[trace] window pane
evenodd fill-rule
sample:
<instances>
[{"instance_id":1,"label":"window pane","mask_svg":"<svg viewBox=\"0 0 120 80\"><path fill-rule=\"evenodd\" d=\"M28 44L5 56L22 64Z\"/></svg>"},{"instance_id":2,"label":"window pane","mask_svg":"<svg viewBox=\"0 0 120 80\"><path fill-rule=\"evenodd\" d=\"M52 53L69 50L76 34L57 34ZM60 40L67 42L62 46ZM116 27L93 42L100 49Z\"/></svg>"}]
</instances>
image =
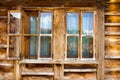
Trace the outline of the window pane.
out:
<instances>
[{"instance_id":1,"label":"window pane","mask_svg":"<svg viewBox=\"0 0 120 80\"><path fill-rule=\"evenodd\" d=\"M51 13L47 13L43 12L45 13L41 13L40 20L40 24L41 34L51 34L52 24L52 14Z\"/></svg>"},{"instance_id":2,"label":"window pane","mask_svg":"<svg viewBox=\"0 0 120 80\"><path fill-rule=\"evenodd\" d=\"M11 13L10 14L10 27L9 32L12 33L20 33L21 27L21 13L19 12L13 12Z\"/></svg>"},{"instance_id":3,"label":"window pane","mask_svg":"<svg viewBox=\"0 0 120 80\"><path fill-rule=\"evenodd\" d=\"M40 57L45 58L50 58L51 56L51 38L52 37L48 36L43 37L45 36L41 36L40 49Z\"/></svg>"},{"instance_id":4,"label":"window pane","mask_svg":"<svg viewBox=\"0 0 120 80\"><path fill-rule=\"evenodd\" d=\"M37 56L38 48L38 38L36 37L30 37L30 50L29 48L30 52L30 56L35 56L33 57Z\"/></svg>"},{"instance_id":5,"label":"window pane","mask_svg":"<svg viewBox=\"0 0 120 80\"><path fill-rule=\"evenodd\" d=\"M68 32L66 33L71 34L77 34L78 32L78 13L67 13L67 30Z\"/></svg>"},{"instance_id":6,"label":"window pane","mask_svg":"<svg viewBox=\"0 0 120 80\"><path fill-rule=\"evenodd\" d=\"M83 36L82 39L82 58L93 58L93 37L91 36Z\"/></svg>"},{"instance_id":7,"label":"window pane","mask_svg":"<svg viewBox=\"0 0 120 80\"><path fill-rule=\"evenodd\" d=\"M83 12L82 17L82 34L93 34L94 26L94 13L92 12Z\"/></svg>"},{"instance_id":8,"label":"window pane","mask_svg":"<svg viewBox=\"0 0 120 80\"><path fill-rule=\"evenodd\" d=\"M37 29L38 25L38 17L36 16L31 16L30 19L30 34L37 34L38 30L38 27Z\"/></svg>"},{"instance_id":9,"label":"window pane","mask_svg":"<svg viewBox=\"0 0 120 80\"><path fill-rule=\"evenodd\" d=\"M21 44L20 41L20 37L19 36L15 37L17 36L10 36L9 39L9 46L10 44L9 49L9 58L19 58L20 52L20 48Z\"/></svg>"},{"instance_id":10,"label":"window pane","mask_svg":"<svg viewBox=\"0 0 120 80\"><path fill-rule=\"evenodd\" d=\"M78 56L78 37L73 36L69 36L68 38L67 36L67 57L70 58L77 58Z\"/></svg>"}]
</instances>

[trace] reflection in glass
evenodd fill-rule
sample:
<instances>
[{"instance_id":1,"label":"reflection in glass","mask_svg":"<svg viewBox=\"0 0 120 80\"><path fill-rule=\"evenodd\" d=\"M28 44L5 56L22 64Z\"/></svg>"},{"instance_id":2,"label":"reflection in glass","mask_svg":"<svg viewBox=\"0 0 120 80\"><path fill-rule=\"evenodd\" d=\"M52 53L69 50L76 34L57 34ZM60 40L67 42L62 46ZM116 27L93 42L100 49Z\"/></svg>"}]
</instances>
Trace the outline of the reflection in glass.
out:
<instances>
[{"instance_id":1,"label":"reflection in glass","mask_svg":"<svg viewBox=\"0 0 120 80\"><path fill-rule=\"evenodd\" d=\"M16 36L18 37L10 36L9 39L9 46L10 44L9 49L9 58L19 58L20 48L20 37Z\"/></svg>"},{"instance_id":2,"label":"reflection in glass","mask_svg":"<svg viewBox=\"0 0 120 80\"><path fill-rule=\"evenodd\" d=\"M83 12L82 15L82 34L93 34L93 29L94 31L93 27L94 29L94 13L92 12Z\"/></svg>"},{"instance_id":3,"label":"reflection in glass","mask_svg":"<svg viewBox=\"0 0 120 80\"><path fill-rule=\"evenodd\" d=\"M82 58L93 58L93 37L91 36L83 36L82 39Z\"/></svg>"},{"instance_id":4,"label":"reflection in glass","mask_svg":"<svg viewBox=\"0 0 120 80\"><path fill-rule=\"evenodd\" d=\"M40 24L41 34L51 34L52 24L52 14L51 13L47 13L43 12L45 13L41 13L40 20Z\"/></svg>"},{"instance_id":5,"label":"reflection in glass","mask_svg":"<svg viewBox=\"0 0 120 80\"><path fill-rule=\"evenodd\" d=\"M51 38L52 37L48 36L43 37L45 36L41 36L40 47L40 57L45 58L50 58L51 56Z\"/></svg>"},{"instance_id":6,"label":"reflection in glass","mask_svg":"<svg viewBox=\"0 0 120 80\"><path fill-rule=\"evenodd\" d=\"M29 27L30 30L30 34L37 34L38 30L37 26L38 28L38 17L36 16L31 16L30 19L30 29Z\"/></svg>"},{"instance_id":7,"label":"reflection in glass","mask_svg":"<svg viewBox=\"0 0 120 80\"><path fill-rule=\"evenodd\" d=\"M30 37L30 43L29 50L30 56L37 56L38 46L38 38L36 37Z\"/></svg>"},{"instance_id":8,"label":"reflection in glass","mask_svg":"<svg viewBox=\"0 0 120 80\"><path fill-rule=\"evenodd\" d=\"M78 37L74 36L71 36L67 37L67 57L70 58L77 58L78 56Z\"/></svg>"},{"instance_id":9,"label":"reflection in glass","mask_svg":"<svg viewBox=\"0 0 120 80\"><path fill-rule=\"evenodd\" d=\"M78 13L67 13L67 30L68 32L66 33L71 34L77 34L78 32L78 20L79 16L78 18Z\"/></svg>"},{"instance_id":10,"label":"reflection in glass","mask_svg":"<svg viewBox=\"0 0 120 80\"><path fill-rule=\"evenodd\" d=\"M21 27L21 13L19 12L13 12L11 13L10 14L10 25L9 32L12 33L20 33Z\"/></svg>"}]
</instances>

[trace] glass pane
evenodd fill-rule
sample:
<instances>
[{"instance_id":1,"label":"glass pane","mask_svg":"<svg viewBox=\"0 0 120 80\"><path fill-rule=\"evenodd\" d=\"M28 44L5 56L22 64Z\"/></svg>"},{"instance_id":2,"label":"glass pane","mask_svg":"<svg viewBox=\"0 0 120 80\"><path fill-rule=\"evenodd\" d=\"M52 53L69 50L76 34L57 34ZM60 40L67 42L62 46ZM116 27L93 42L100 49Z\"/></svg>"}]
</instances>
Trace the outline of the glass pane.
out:
<instances>
[{"instance_id":1,"label":"glass pane","mask_svg":"<svg viewBox=\"0 0 120 80\"><path fill-rule=\"evenodd\" d=\"M28 44L30 44L29 48L30 46L29 50L30 52L29 51L30 55L30 56L35 57L37 56L38 50L38 38L36 37L30 37L30 43Z\"/></svg>"},{"instance_id":2,"label":"glass pane","mask_svg":"<svg viewBox=\"0 0 120 80\"><path fill-rule=\"evenodd\" d=\"M82 58L93 58L93 52L94 54L93 49L93 37L91 36L85 36L83 37L82 38Z\"/></svg>"},{"instance_id":3,"label":"glass pane","mask_svg":"<svg viewBox=\"0 0 120 80\"><path fill-rule=\"evenodd\" d=\"M16 36L18 37L10 36L9 39L9 58L19 58L20 50L20 43L21 45L20 41L20 37Z\"/></svg>"},{"instance_id":4,"label":"glass pane","mask_svg":"<svg viewBox=\"0 0 120 80\"><path fill-rule=\"evenodd\" d=\"M30 19L30 34L37 34L38 30L38 17L36 16L31 16Z\"/></svg>"},{"instance_id":5,"label":"glass pane","mask_svg":"<svg viewBox=\"0 0 120 80\"><path fill-rule=\"evenodd\" d=\"M67 30L68 32L66 33L71 34L77 34L78 32L78 17L79 19L78 13L67 13Z\"/></svg>"},{"instance_id":6,"label":"glass pane","mask_svg":"<svg viewBox=\"0 0 120 80\"><path fill-rule=\"evenodd\" d=\"M82 34L93 34L94 26L94 13L92 12L83 12L82 17Z\"/></svg>"},{"instance_id":7,"label":"glass pane","mask_svg":"<svg viewBox=\"0 0 120 80\"><path fill-rule=\"evenodd\" d=\"M78 37L74 36L71 36L67 37L67 57L70 58L77 58L78 56Z\"/></svg>"},{"instance_id":8,"label":"glass pane","mask_svg":"<svg viewBox=\"0 0 120 80\"><path fill-rule=\"evenodd\" d=\"M9 32L12 33L20 33L21 27L21 13L19 12L13 12L11 13L10 14L10 25Z\"/></svg>"},{"instance_id":9,"label":"glass pane","mask_svg":"<svg viewBox=\"0 0 120 80\"><path fill-rule=\"evenodd\" d=\"M40 20L40 24L41 34L51 34L52 24L52 13L44 13L46 12L40 14L42 15L39 17L41 17Z\"/></svg>"},{"instance_id":10,"label":"glass pane","mask_svg":"<svg viewBox=\"0 0 120 80\"><path fill-rule=\"evenodd\" d=\"M51 37L47 36L43 37L45 36L41 36L40 47L40 57L45 58L50 58L51 56Z\"/></svg>"}]
</instances>

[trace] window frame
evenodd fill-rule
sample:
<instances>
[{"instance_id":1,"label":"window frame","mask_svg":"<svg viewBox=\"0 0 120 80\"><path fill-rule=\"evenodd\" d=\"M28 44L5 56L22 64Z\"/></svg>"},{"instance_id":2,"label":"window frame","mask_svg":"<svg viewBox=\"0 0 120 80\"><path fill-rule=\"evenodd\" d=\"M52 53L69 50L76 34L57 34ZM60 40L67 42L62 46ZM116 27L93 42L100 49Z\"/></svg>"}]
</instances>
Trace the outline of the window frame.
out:
<instances>
[{"instance_id":1,"label":"window frame","mask_svg":"<svg viewBox=\"0 0 120 80\"><path fill-rule=\"evenodd\" d=\"M96 38L95 40L96 36L96 31L95 33L96 29L95 27L96 25L96 20L95 22L96 18L96 11L94 10L78 10L80 9L76 10L71 10L71 9L65 12L66 17L65 15L65 22L66 26L65 24L66 29L65 40L66 38L65 42L66 40L65 45L66 45L65 48L65 60L96 60L96 47L95 49L96 42ZM93 14L94 19L93 17L94 22L93 25L94 25L93 28L93 58L83 58L82 55L82 14L85 12L92 12ZM67 37L70 36L77 36L78 38L78 58L67 58L67 53L68 55L67 50ZM78 34L68 34L67 31L67 26L68 28L67 23L67 13L78 13Z\"/></svg>"},{"instance_id":2,"label":"window frame","mask_svg":"<svg viewBox=\"0 0 120 80\"><path fill-rule=\"evenodd\" d=\"M98 45L96 38L97 33L96 31L97 27L96 29L97 25L96 27L97 24L96 19L97 21L96 16L96 9L94 8L65 8L67 7L63 8L51 8L47 9L46 7L44 8L38 8L37 12L38 22L38 32L39 33L35 34L24 33L24 26L22 28L23 32L22 30L23 33L20 34L20 37L24 37L22 39L23 42L21 43L24 44L24 41L23 40L25 36L29 36L27 37L33 36L37 36L38 38L38 49L37 58L35 59L40 60L54 60L55 50L55 43L54 39L55 35L54 32L55 34L54 23L54 9L62 9L66 12L64 12L65 18L65 31L67 31L67 26L66 22L67 18L66 17L66 13L70 13L68 12L72 13L77 12L79 17L78 20L79 20L78 23L79 23L78 26L78 34L67 34L67 32L64 33L66 33L65 36L65 44L64 48L65 46L64 51L66 51L62 54L64 54L64 60L96 60L97 55L96 52L98 53L98 51L95 51L99 48L97 46L97 48L94 46ZM81 34L82 26L81 28L82 24L82 12L93 12L94 14L94 29L93 33L94 31L93 47L94 53L93 58L82 58L82 32ZM48 12L52 13L52 27L51 34L40 34L40 13L43 12ZM67 58L67 37L69 36L77 36L78 38L78 58ZM51 38L51 57L49 58L40 58L40 37L43 36L50 36ZM20 48L22 49L22 53L23 59L27 59L25 58L24 57L24 49ZM20 10L10 10L10 12L12 12L16 11L20 12L22 11ZM7 49L7 55L9 58L9 49ZM8 38L7 44L9 47L9 35ZM23 15L21 12L21 15L22 19L23 19ZM8 17L8 25L9 23L9 15ZM8 33L9 31L9 24L8 26ZM26 16L28 16L28 17L32 14L30 14ZM25 19L23 20L22 21L26 20ZM17 36L19 36L18 33ZM21 24L23 25L25 24ZM14 35L16 35L15 33ZM28 27L29 29L29 26Z\"/></svg>"},{"instance_id":3,"label":"window frame","mask_svg":"<svg viewBox=\"0 0 120 80\"><path fill-rule=\"evenodd\" d=\"M7 46L8 44L7 51L7 59L9 60L13 60L20 59L21 47L21 40L22 26L22 11L20 10L12 10L8 11L8 21L7 34L8 32L7 39ZM10 22L11 24L10 20L11 18L10 17L10 13L20 13L21 20L20 18L21 27L20 25L19 28L20 26L19 31L18 33L14 32L16 33L11 33L10 30L10 25L11 27ZM10 57L10 37L15 37L16 41L15 43L17 43L17 52L15 53L15 57ZM15 25L15 27L16 27L16 26ZM18 45L19 45L19 46L18 47Z\"/></svg>"},{"instance_id":4,"label":"window frame","mask_svg":"<svg viewBox=\"0 0 120 80\"><path fill-rule=\"evenodd\" d=\"M52 49L53 43L53 19L54 21L53 15L54 15L52 11L50 10L42 10L41 12L41 9L38 13L38 39L39 37L38 42L38 59L43 60L52 60L53 58L53 47ZM41 30L40 27L41 29L40 23L41 15L42 11L44 13L51 13L52 19L51 32L51 34L41 34ZM41 43L40 44L41 40L41 37L44 37L43 36L45 37L49 36L47 37L51 37L51 49L50 47L51 51L50 54L50 58L41 58L40 56L41 52L40 54L41 45L40 47Z\"/></svg>"},{"instance_id":5,"label":"window frame","mask_svg":"<svg viewBox=\"0 0 120 80\"><path fill-rule=\"evenodd\" d=\"M95 38L96 40L96 34L95 29L96 31L96 24L95 26L96 22L95 19L96 21L96 11L92 11L88 10L90 11L81 11L81 60L95 60L96 58L96 51L95 47L96 43ZM92 34L93 40L93 58L83 58L82 55L82 14L85 12L89 12L87 13L92 12L93 12L93 16L94 18L92 19L94 20L93 23L94 21L93 25L94 23L93 30L93 36Z\"/></svg>"},{"instance_id":6,"label":"window frame","mask_svg":"<svg viewBox=\"0 0 120 80\"><path fill-rule=\"evenodd\" d=\"M65 60L79 60L80 55L79 57L80 54L80 50L79 52L80 47L79 44L80 46L79 42L80 36L79 38L80 31L79 33L80 29L80 16L79 11L73 10L74 11L69 10L65 12L65 25L66 23L65 27L66 31L65 38L66 39L65 42L66 46L65 47ZM76 37L78 37L78 58L67 58L67 39L69 36ZM68 18L67 13L77 13L78 15L78 33L76 34L71 34L67 33L68 25L67 24L67 20Z\"/></svg>"}]
</instances>

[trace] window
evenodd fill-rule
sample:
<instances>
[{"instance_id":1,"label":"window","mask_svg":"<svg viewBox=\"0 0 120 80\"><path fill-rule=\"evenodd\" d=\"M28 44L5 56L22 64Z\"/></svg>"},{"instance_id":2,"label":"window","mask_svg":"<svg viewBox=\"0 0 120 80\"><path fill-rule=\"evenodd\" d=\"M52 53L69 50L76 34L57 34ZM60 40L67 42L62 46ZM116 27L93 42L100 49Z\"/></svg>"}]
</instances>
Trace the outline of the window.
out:
<instances>
[{"instance_id":1,"label":"window","mask_svg":"<svg viewBox=\"0 0 120 80\"><path fill-rule=\"evenodd\" d=\"M21 13L17 11L10 11L9 14L9 24L8 28L9 34L9 44L8 42L9 47L8 51L9 55L9 57L19 57L19 56L22 51L22 54L23 58L28 59L53 59L53 55L55 59L56 58L55 56L59 53L60 55L63 54L62 57L64 57L66 59L76 59L80 60L85 59L95 59L95 16L95 12L93 11L84 11L77 9L78 10L65 9L64 8L64 13L60 13L63 15L67 15L62 17L63 18L58 17L59 15L57 15L57 9L55 13L54 9L52 10L45 10L45 12L43 8L43 10L39 10L35 12L30 11L22 13L23 18L22 19L23 24L21 24ZM55 53L55 49L59 49L59 48L55 48L59 46L59 44L56 45L56 44L55 40L59 39L55 36L58 35L58 37L61 32L63 32L63 34L61 34L63 43L63 47L60 46L60 51L61 49L63 53L59 52ZM57 17L61 22L62 26L62 28L60 24L57 24ZM56 26L56 25L59 27L58 29ZM61 20L61 19L65 19L66 20ZM21 44L23 45L21 48ZM62 12L63 10L63 9L61 10ZM57 34L54 33L58 32L57 33ZM56 24L53 23L55 23L56 21ZM65 46L64 44L65 42Z\"/></svg>"},{"instance_id":2,"label":"window","mask_svg":"<svg viewBox=\"0 0 120 80\"><path fill-rule=\"evenodd\" d=\"M29 17L27 19L28 23L26 24L29 24L28 27L24 27L24 44L25 58L34 59L52 58L51 53L52 53L51 50L52 52L51 48L52 44L51 45L52 41L52 13L50 12L39 12L38 11L39 15L35 14L37 15L26 15Z\"/></svg>"},{"instance_id":3,"label":"window","mask_svg":"<svg viewBox=\"0 0 120 80\"><path fill-rule=\"evenodd\" d=\"M79 28L78 24L79 20L78 22L79 18L78 15L79 17L78 13L67 13L67 51L68 55L67 53L67 58L78 58L78 28Z\"/></svg>"},{"instance_id":4,"label":"window","mask_svg":"<svg viewBox=\"0 0 120 80\"><path fill-rule=\"evenodd\" d=\"M94 48L93 50L94 44L94 40L93 42L94 38L94 13L92 12L83 12L82 15L82 58L93 58L94 56Z\"/></svg>"},{"instance_id":5,"label":"window","mask_svg":"<svg viewBox=\"0 0 120 80\"><path fill-rule=\"evenodd\" d=\"M51 56L51 44L52 30L52 13L48 12L41 12L40 15L40 57L45 58L50 58Z\"/></svg>"},{"instance_id":6,"label":"window","mask_svg":"<svg viewBox=\"0 0 120 80\"><path fill-rule=\"evenodd\" d=\"M66 34L67 39L66 37L67 41L67 59L75 58L76 59L94 59L95 57L94 44L95 46L94 36L95 38L94 33L94 12L80 11L82 12L68 12L65 14L67 14L66 19L67 27L66 25L67 29Z\"/></svg>"},{"instance_id":7,"label":"window","mask_svg":"<svg viewBox=\"0 0 120 80\"><path fill-rule=\"evenodd\" d=\"M18 10L14 10L16 11L9 11L8 16L8 25L9 23L8 28L8 39L7 43L8 41L7 45L9 45L9 48L7 50L7 55L9 59L14 59L19 58L19 54L21 53L21 36L20 38L21 32L21 26L22 28L21 21L21 12Z\"/></svg>"}]
</instances>

